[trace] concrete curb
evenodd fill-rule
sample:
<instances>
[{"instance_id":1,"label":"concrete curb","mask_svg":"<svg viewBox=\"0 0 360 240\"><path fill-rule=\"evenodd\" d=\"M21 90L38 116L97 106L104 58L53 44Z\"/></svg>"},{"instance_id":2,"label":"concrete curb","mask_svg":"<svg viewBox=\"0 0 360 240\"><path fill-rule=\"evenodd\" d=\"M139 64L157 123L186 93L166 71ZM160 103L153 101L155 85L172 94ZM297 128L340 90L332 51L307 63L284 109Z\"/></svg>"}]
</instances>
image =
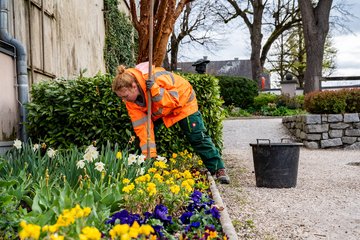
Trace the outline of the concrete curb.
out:
<instances>
[{"instance_id":1,"label":"concrete curb","mask_svg":"<svg viewBox=\"0 0 360 240\"><path fill-rule=\"evenodd\" d=\"M223 230L223 231L227 236L229 240L238 240L237 234L231 220L227 211L227 209L223 202L214 180L210 173L208 171L208 178L210 185L210 189L212 193L212 197L215 202L216 206L223 207L223 209L220 213L220 220Z\"/></svg>"}]
</instances>

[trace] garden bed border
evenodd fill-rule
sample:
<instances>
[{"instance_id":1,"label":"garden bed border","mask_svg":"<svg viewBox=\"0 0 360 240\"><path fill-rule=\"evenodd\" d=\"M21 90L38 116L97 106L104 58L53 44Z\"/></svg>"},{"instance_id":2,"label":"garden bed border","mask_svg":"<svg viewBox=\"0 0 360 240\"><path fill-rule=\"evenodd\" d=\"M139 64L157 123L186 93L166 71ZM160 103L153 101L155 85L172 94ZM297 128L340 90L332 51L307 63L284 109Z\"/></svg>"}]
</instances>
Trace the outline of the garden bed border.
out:
<instances>
[{"instance_id":1,"label":"garden bed border","mask_svg":"<svg viewBox=\"0 0 360 240\"><path fill-rule=\"evenodd\" d=\"M220 221L223 231L226 235L229 240L238 240L237 234L231 220L226 207L223 202L221 197L214 179L213 178L209 172L207 174L211 192L212 193L212 197L215 202L216 205L221 209L220 214Z\"/></svg>"}]
</instances>

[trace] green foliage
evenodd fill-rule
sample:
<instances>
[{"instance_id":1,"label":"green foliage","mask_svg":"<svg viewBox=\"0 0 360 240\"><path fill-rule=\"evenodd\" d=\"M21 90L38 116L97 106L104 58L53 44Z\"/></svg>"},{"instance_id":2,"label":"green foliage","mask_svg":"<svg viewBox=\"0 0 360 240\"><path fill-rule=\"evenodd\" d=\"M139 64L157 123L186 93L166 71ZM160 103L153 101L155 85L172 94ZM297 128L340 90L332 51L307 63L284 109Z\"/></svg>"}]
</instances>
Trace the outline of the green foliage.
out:
<instances>
[{"instance_id":1,"label":"green foliage","mask_svg":"<svg viewBox=\"0 0 360 240\"><path fill-rule=\"evenodd\" d=\"M93 161L86 161L83 169L76 164L81 160L86 158L84 148L79 149L74 146L65 150L57 150L54 156L49 157L45 148L34 148L29 144L23 144L22 149L10 149L0 160L0 209L3 215L0 221L0 238L6 233L16 232L20 220L24 219L30 222L43 225L55 220L63 209L68 209L78 204L92 208L92 214L87 221L93 225L102 226L112 212L119 210L119 205L123 203L122 180L126 178L131 180L138 176L141 170L145 172L151 167L152 161L138 162L129 165L127 151L119 154L118 149L112 150L110 145L103 147L101 152L97 152L96 148L92 148ZM95 169L95 162L103 162L105 171L101 172ZM28 213L23 209L29 209Z\"/></svg>"},{"instance_id":2,"label":"green foliage","mask_svg":"<svg viewBox=\"0 0 360 240\"><path fill-rule=\"evenodd\" d=\"M106 30L106 34L104 51L104 55L106 67L107 72L114 75L116 72L117 66L121 64L128 66L133 65L135 61L134 56L135 51L136 53L135 47L134 40L137 36L134 36L136 32L133 27L127 16L123 13L118 10L118 4L119 4L117 0L104 0L104 17Z\"/></svg>"},{"instance_id":3,"label":"green foliage","mask_svg":"<svg viewBox=\"0 0 360 240\"><path fill-rule=\"evenodd\" d=\"M236 107L232 105L228 106L227 105L224 109L227 118L228 117L247 117L251 116L251 112L250 114L247 110Z\"/></svg>"},{"instance_id":4,"label":"green foliage","mask_svg":"<svg viewBox=\"0 0 360 240\"><path fill-rule=\"evenodd\" d=\"M360 112L360 89L343 89L341 90L332 91L314 92L306 95L304 101L304 106L307 111L311 113L324 114L350 113L355 113Z\"/></svg>"},{"instance_id":5,"label":"green foliage","mask_svg":"<svg viewBox=\"0 0 360 240\"><path fill-rule=\"evenodd\" d=\"M246 108L253 104L253 100L258 94L258 89L257 84L253 80L242 77L220 76L216 76L219 80L219 84L222 97L226 106L234 105L234 106L242 108Z\"/></svg>"},{"instance_id":6,"label":"green foliage","mask_svg":"<svg viewBox=\"0 0 360 240\"><path fill-rule=\"evenodd\" d=\"M6 180L0 179L0 211L1 215L0 220L0 239L18 239L17 229L20 221L21 214L25 214L26 210L22 208L21 204L26 198L27 189L28 183L24 182L28 179L24 178L24 173L15 177L11 176ZM0 158L0 170L2 170L5 165Z\"/></svg>"},{"instance_id":7,"label":"green foliage","mask_svg":"<svg viewBox=\"0 0 360 240\"><path fill-rule=\"evenodd\" d=\"M260 94L254 98L254 100L253 107L254 105L255 109L259 109L264 106L266 106L270 103L274 104L275 103L276 103L278 97L277 96L277 95L270 93L262 93Z\"/></svg>"},{"instance_id":8,"label":"green foliage","mask_svg":"<svg viewBox=\"0 0 360 240\"><path fill-rule=\"evenodd\" d=\"M133 133L132 126L125 106L116 95L112 92L111 87L112 77L109 75L98 75L92 78L86 78L80 77L74 80L67 80L45 81L33 85L31 90L32 100L27 106L28 114L28 120L27 129L33 142L45 142L47 145L58 148L60 147L65 148L73 144L77 146L83 146L90 145L91 142L96 141L99 146L106 145L108 141L113 144L117 143L120 149L124 149Z\"/></svg>"},{"instance_id":9,"label":"green foliage","mask_svg":"<svg viewBox=\"0 0 360 240\"><path fill-rule=\"evenodd\" d=\"M33 85L31 90L32 100L27 106L28 114L28 121L27 128L29 135L34 143L45 143L49 146L59 148L66 148L71 145L82 146L90 145L94 141L100 146L104 146L108 143L117 144L119 149L125 149L131 136L135 136L125 105L111 90L112 77L108 75L98 75L92 78L80 77L74 80L67 80L45 81ZM222 122L224 115L221 108L222 102L219 96L219 90L217 78L207 75L190 74L186 76L193 86L197 95L200 110L209 133L217 147L222 147ZM186 149L191 150L189 144L183 135L179 126L176 125L168 129L162 127L157 134L156 139L158 154L168 154L174 152L180 152ZM138 146L133 146L132 151L136 151Z\"/></svg>"},{"instance_id":10,"label":"green foliage","mask_svg":"<svg viewBox=\"0 0 360 240\"><path fill-rule=\"evenodd\" d=\"M287 116L291 115L304 114L305 112L303 109L304 96L301 95L293 97L289 97L288 95L277 95L269 93L261 93L254 98L254 102L253 106L251 106L245 109L237 108L233 106L226 107L226 113L228 117L245 117L254 115L271 116Z\"/></svg>"},{"instance_id":11,"label":"green foliage","mask_svg":"<svg viewBox=\"0 0 360 240\"><path fill-rule=\"evenodd\" d=\"M300 109L290 109L284 106L279 106L279 107L274 104L270 104L267 106L262 106L260 110L256 113L263 116L289 116L294 115L303 114L307 113L304 110Z\"/></svg>"},{"instance_id":12,"label":"green foliage","mask_svg":"<svg viewBox=\"0 0 360 240\"><path fill-rule=\"evenodd\" d=\"M302 109L304 104L304 95L296 95L295 97L291 97L288 95L287 95L282 94L277 96L276 103L278 107L283 106L283 107L287 107L289 109Z\"/></svg>"},{"instance_id":13,"label":"green foliage","mask_svg":"<svg viewBox=\"0 0 360 240\"><path fill-rule=\"evenodd\" d=\"M20 221L24 221L41 227L54 224L66 211L80 220L63 217L63 226L54 230L60 235L73 239L77 238L84 226L94 226L106 236L112 226L105 223L111 215L123 209L140 214L154 211L154 207L160 203L166 206L169 212L176 223L176 230L174 226L166 227L165 232L179 232L187 226L176 220L191 202L190 195L195 189L205 191L209 188L206 176L197 171L202 165L201 161L194 161L191 154L184 152L173 155L166 165L165 159L158 157L159 161L144 161L143 156L125 156L116 150L112 150L110 146L102 147L103 151L98 152L94 146L88 146L85 151L80 150L74 146L65 150L57 150L53 156L43 157L49 153L44 151L45 146L22 144L21 146L11 149L0 158L0 208L1 212L0 225L0 239L18 239ZM205 225L193 232L197 232L210 224L214 226L219 233L223 229L216 218L211 215L210 204L202 207L190 220L200 222ZM80 213L79 208L89 208L89 215L84 219ZM94 163L105 163L103 170L94 169ZM32 174L34 169L29 165L37 162L38 170L36 174ZM182 172L170 166L174 164L187 169ZM86 160L85 166L78 167L81 158ZM151 195L150 182L156 191ZM42 231L40 239L45 238L46 232ZM205 202L210 202L209 198L203 194ZM137 189L129 188L133 182ZM146 224L161 225L150 221ZM76 184L72 183L72 179L77 179ZM187 234L192 234L192 231L185 230ZM176 185L178 189L176 193L174 189ZM76 212L71 211L76 207Z\"/></svg>"}]
</instances>

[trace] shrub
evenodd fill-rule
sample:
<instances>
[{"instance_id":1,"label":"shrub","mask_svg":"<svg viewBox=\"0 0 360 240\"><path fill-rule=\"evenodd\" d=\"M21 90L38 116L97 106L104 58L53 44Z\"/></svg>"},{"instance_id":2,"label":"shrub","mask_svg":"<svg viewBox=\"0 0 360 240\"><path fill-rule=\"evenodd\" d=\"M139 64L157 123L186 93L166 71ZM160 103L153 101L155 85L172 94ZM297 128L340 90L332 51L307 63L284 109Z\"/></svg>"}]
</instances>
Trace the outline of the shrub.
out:
<instances>
[{"instance_id":1,"label":"shrub","mask_svg":"<svg viewBox=\"0 0 360 240\"><path fill-rule=\"evenodd\" d=\"M321 114L322 113L329 114L346 113L344 112L351 113L360 112L360 89L343 89L341 90L317 92L310 93L305 96L304 103L304 107L308 112L313 113Z\"/></svg>"},{"instance_id":2,"label":"shrub","mask_svg":"<svg viewBox=\"0 0 360 240\"><path fill-rule=\"evenodd\" d=\"M222 76L218 76L221 94L222 98L223 96L224 104L227 106L233 105L237 107L243 108L247 108L253 104L253 100L258 94L258 89L257 84L253 80L241 77Z\"/></svg>"},{"instance_id":3,"label":"shrub","mask_svg":"<svg viewBox=\"0 0 360 240\"><path fill-rule=\"evenodd\" d=\"M285 107L289 109L302 109L304 104L304 95L297 95L293 97L291 97L288 95L286 95L282 94L278 96L276 100L276 103L278 107Z\"/></svg>"},{"instance_id":4,"label":"shrub","mask_svg":"<svg viewBox=\"0 0 360 240\"><path fill-rule=\"evenodd\" d=\"M28 114L28 122L27 129L33 142L43 142L51 146L63 148L69 147L72 144L79 146L89 145L92 141L97 141L99 146L105 145L107 141L114 143L118 143L120 147L124 147L133 133L131 123L126 108L111 90L112 77L109 75L98 75L91 78L86 78L82 77L72 80L67 80L45 81L33 85L31 90L32 100L27 106Z\"/></svg>"},{"instance_id":5,"label":"shrub","mask_svg":"<svg viewBox=\"0 0 360 240\"><path fill-rule=\"evenodd\" d=\"M268 106L269 103L274 104L276 103L277 99L277 95L270 93L262 93L260 94L254 98L254 102L253 105L255 109L261 109L261 107L266 106Z\"/></svg>"},{"instance_id":6,"label":"shrub","mask_svg":"<svg viewBox=\"0 0 360 240\"><path fill-rule=\"evenodd\" d=\"M33 142L42 142L58 148L66 148L73 144L77 146L85 146L96 140L98 146L106 145L108 141L113 144L117 143L120 149L125 148L131 136L135 136L125 105L111 90L112 75L98 75L91 78L80 77L73 80L44 81L33 85L31 90L32 100L27 106L28 114L27 130ZM218 147L222 147L222 127L223 113L221 108L222 102L219 96L219 89L217 79L208 75L190 74L186 76L194 87L197 94L198 103L210 135ZM173 152L180 152L189 148L189 144L184 138L180 128L176 125L168 130L164 126L157 135L157 144L158 154Z\"/></svg>"}]
</instances>

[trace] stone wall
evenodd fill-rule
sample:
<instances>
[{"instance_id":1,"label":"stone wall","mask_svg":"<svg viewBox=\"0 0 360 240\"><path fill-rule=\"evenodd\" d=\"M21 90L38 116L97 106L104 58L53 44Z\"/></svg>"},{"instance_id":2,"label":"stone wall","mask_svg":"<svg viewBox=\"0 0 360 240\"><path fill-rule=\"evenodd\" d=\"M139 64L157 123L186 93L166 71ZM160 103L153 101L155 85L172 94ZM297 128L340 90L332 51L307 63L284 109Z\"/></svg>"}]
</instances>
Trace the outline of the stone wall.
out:
<instances>
[{"instance_id":1,"label":"stone wall","mask_svg":"<svg viewBox=\"0 0 360 240\"><path fill-rule=\"evenodd\" d=\"M302 141L305 147L313 149L324 148L337 148L356 149L360 149L360 113L346 113L344 114L315 114L292 116L283 117L282 122L293 135L298 139Z\"/></svg>"}]
</instances>

